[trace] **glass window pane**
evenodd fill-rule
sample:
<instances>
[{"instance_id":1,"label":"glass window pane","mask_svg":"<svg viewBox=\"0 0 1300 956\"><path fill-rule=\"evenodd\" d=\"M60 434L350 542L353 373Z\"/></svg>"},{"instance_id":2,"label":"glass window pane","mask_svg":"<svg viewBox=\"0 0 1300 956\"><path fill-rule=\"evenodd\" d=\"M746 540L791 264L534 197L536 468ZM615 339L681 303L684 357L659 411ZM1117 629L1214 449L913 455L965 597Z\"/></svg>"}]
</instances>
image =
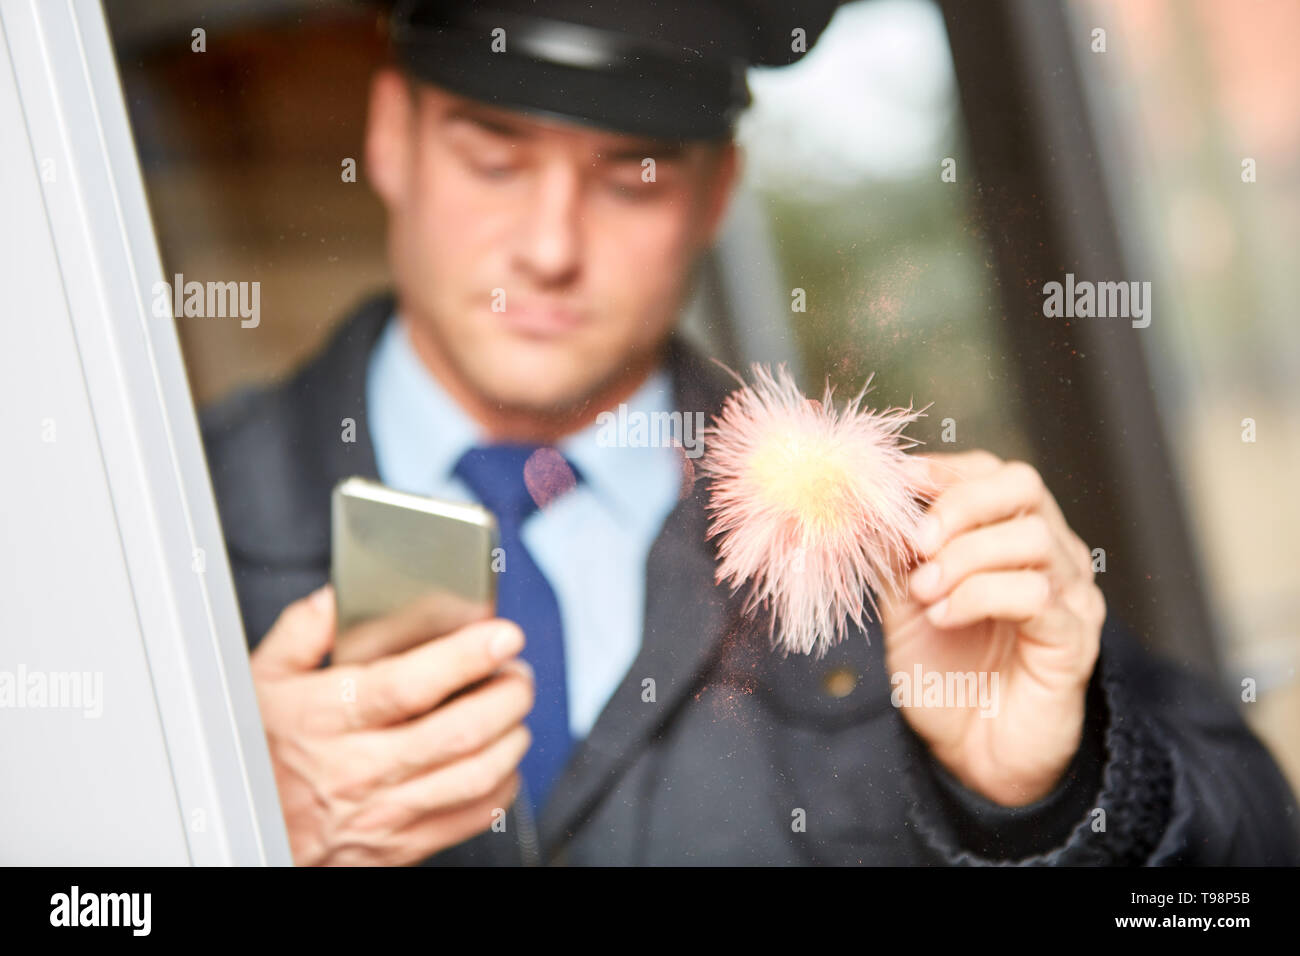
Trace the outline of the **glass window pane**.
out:
<instances>
[{"instance_id":1,"label":"glass window pane","mask_svg":"<svg viewBox=\"0 0 1300 956\"><path fill-rule=\"evenodd\" d=\"M1013 357L1000 333L1001 310L992 257L974 215L971 188L974 179L963 140L957 86L943 19L931 0L858 0L841 8L811 54L794 68L752 73L754 102L739 131L746 150L746 184L762 198L783 271L783 290L804 289L807 312L789 312L810 388L828 378L841 394L854 394L874 371L873 404L934 403L928 417L908 432L943 451L983 446L1009 459L1031 457L1023 421L1012 395Z\"/></svg>"},{"instance_id":2,"label":"glass window pane","mask_svg":"<svg viewBox=\"0 0 1300 956\"><path fill-rule=\"evenodd\" d=\"M1086 36L1096 26L1107 30L1107 54L1084 56L1084 71L1105 136L1121 234L1131 245L1130 257L1156 281L1150 334L1141 335L1157 381L1157 397L1207 574L1207 585L1224 633L1225 684L1239 693L1244 677L1256 681L1260 700L1245 713L1284 764L1292 781L1300 784L1300 685L1296 668L1300 653L1295 622L1300 613L1300 511L1293 488L1300 465L1300 332L1295 321L1294 281L1300 259L1300 65L1293 48L1300 33L1300 6L1290 0L1263 0L1246 5L1226 0L1079 0L1070 10Z\"/></svg>"}]
</instances>

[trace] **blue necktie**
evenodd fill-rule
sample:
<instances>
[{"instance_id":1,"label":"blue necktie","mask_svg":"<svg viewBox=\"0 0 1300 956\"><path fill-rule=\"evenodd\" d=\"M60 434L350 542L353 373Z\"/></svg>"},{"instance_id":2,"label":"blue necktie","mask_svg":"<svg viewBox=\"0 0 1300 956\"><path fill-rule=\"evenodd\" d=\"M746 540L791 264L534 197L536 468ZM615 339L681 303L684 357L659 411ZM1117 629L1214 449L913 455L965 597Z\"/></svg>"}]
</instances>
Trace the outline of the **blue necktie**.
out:
<instances>
[{"instance_id":1,"label":"blue necktie","mask_svg":"<svg viewBox=\"0 0 1300 956\"><path fill-rule=\"evenodd\" d=\"M577 473L557 452L534 445L501 444L469 449L456 464L454 472L496 516L505 563L498 579L497 616L516 622L524 631L526 643L521 655L535 671L535 703L526 721L532 736L531 745L521 763L521 772L533 810L540 810L565 765L573 745L569 724L565 661L561 615L555 593L522 542L522 522L540 507L534 493L546 504L548 492L556 492L556 465L562 474L559 483L572 487ZM526 465L532 481L526 481Z\"/></svg>"}]
</instances>

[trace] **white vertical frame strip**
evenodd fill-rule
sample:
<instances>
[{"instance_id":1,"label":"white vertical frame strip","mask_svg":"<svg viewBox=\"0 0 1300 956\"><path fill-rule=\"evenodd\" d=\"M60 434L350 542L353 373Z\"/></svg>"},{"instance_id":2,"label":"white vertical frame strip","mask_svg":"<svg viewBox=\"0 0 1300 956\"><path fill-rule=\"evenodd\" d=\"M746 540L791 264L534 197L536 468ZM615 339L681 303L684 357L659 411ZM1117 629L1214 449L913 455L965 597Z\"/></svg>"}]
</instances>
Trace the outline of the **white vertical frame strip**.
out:
<instances>
[{"instance_id":1,"label":"white vertical frame strip","mask_svg":"<svg viewBox=\"0 0 1300 956\"><path fill-rule=\"evenodd\" d=\"M58 188L45 187L44 198L104 460L177 794L185 821L190 860L197 865L292 863L248 664L247 651L174 323L151 315L151 290L163 276L105 19L97 0L0 0L0 15L37 164L52 157L60 174Z\"/></svg>"}]
</instances>

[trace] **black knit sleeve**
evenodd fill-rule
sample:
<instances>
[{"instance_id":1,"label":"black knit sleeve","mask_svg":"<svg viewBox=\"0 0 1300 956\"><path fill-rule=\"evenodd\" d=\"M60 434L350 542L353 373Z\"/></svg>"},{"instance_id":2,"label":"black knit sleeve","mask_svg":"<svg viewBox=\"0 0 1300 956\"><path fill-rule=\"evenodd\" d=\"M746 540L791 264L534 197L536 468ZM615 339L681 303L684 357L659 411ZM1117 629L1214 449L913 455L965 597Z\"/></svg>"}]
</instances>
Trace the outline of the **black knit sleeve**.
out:
<instances>
[{"instance_id":1,"label":"black knit sleeve","mask_svg":"<svg viewBox=\"0 0 1300 956\"><path fill-rule=\"evenodd\" d=\"M920 835L945 863L961 865L1135 865L1146 861L1163 836L1170 820L1173 774L1166 744L1141 713L1124 701L1125 685L1115 674L1111 656L1102 651L1088 689L1084 733L1079 749L1054 791L1031 805L1004 807L965 787L934 759L916 735L910 780L918 798L913 805L913 823Z\"/></svg>"}]
</instances>

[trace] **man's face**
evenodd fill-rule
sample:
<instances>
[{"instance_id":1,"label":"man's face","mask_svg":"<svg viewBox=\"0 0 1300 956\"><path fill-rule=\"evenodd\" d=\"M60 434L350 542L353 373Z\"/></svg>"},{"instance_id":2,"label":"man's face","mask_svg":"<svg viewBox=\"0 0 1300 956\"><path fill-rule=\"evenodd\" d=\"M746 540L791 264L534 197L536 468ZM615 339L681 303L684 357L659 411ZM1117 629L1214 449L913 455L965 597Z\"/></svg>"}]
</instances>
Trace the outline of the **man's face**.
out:
<instances>
[{"instance_id":1,"label":"man's face","mask_svg":"<svg viewBox=\"0 0 1300 956\"><path fill-rule=\"evenodd\" d=\"M390 258L400 302L422 343L422 356L455 392L491 406L536 414L572 413L644 375L677 320L697 257L712 242L735 176L736 152L732 144L672 143L606 132L496 108L421 83L417 92L400 75L387 70L375 79L367 144L370 178L388 208Z\"/></svg>"}]
</instances>

